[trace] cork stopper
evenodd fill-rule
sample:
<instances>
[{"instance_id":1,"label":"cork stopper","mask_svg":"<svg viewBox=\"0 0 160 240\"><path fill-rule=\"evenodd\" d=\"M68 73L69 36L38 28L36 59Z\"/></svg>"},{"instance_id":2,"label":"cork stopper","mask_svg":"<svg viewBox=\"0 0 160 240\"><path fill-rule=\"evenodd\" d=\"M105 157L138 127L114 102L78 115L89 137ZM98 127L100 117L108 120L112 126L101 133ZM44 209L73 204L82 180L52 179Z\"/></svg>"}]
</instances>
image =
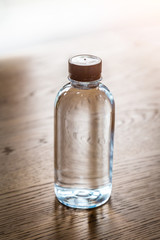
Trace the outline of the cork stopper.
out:
<instances>
[{"instance_id":1,"label":"cork stopper","mask_svg":"<svg viewBox=\"0 0 160 240\"><path fill-rule=\"evenodd\" d=\"M82 54L83 55L78 55L73 57L68 60L69 68L69 78L71 78L73 80L85 82L93 81L97 80L101 78L102 65L102 61L101 59L97 57L92 55Z\"/></svg>"}]
</instances>

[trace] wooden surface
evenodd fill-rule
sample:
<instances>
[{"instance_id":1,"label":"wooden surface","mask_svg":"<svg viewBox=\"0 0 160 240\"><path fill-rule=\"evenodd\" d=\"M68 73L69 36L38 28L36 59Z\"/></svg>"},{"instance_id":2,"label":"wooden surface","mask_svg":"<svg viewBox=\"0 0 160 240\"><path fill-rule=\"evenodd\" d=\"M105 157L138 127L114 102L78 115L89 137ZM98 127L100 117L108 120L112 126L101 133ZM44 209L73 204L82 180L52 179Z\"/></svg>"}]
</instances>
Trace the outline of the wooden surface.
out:
<instances>
[{"instance_id":1,"label":"wooden surface","mask_svg":"<svg viewBox=\"0 0 160 240\"><path fill-rule=\"evenodd\" d=\"M160 176L159 172L160 154L160 85L159 81L160 75L160 38L158 34L159 26L140 26L133 28L115 29L65 40L26 52L22 53L15 57L0 60L0 236L0 240L49 239L59 240L68 239L74 240L95 239L127 239L156 240L160 239ZM103 60L103 81L110 89L115 97L116 107L116 118L114 164L112 197L108 203L94 210L76 210L63 206L56 200L53 188L53 104L57 92L66 81L67 69L67 58L75 54L86 52L100 56Z\"/></svg>"}]
</instances>

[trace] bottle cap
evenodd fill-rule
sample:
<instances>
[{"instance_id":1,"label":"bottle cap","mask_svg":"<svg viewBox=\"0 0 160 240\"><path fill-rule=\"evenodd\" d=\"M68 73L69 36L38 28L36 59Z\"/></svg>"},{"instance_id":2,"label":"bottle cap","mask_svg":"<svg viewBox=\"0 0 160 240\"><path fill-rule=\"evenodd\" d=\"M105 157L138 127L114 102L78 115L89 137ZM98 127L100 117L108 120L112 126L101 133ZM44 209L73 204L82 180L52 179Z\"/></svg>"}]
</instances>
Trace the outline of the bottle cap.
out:
<instances>
[{"instance_id":1,"label":"bottle cap","mask_svg":"<svg viewBox=\"0 0 160 240\"><path fill-rule=\"evenodd\" d=\"M85 82L93 81L97 80L101 78L102 64L102 60L98 57L92 55L82 54L83 55L78 55L73 57L68 60L69 68L69 78L71 78L73 80Z\"/></svg>"}]
</instances>

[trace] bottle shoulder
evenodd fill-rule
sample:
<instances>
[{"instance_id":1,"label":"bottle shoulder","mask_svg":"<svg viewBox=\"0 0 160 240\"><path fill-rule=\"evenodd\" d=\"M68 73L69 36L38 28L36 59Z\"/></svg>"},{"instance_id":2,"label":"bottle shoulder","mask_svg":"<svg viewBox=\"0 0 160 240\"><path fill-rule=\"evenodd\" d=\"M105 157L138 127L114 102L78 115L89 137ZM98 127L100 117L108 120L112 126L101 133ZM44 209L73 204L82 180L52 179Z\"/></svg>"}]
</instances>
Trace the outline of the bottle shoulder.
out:
<instances>
[{"instance_id":1,"label":"bottle shoulder","mask_svg":"<svg viewBox=\"0 0 160 240\"><path fill-rule=\"evenodd\" d=\"M113 95L107 87L108 86L106 86L102 83L99 84L99 89L100 91L105 93L105 94L108 98L110 101L111 105L115 105L114 99Z\"/></svg>"},{"instance_id":2,"label":"bottle shoulder","mask_svg":"<svg viewBox=\"0 0 160 240\"><path fill-rule=\"evenodd\" d=\"M54 104L56 105L57 103L60 99L61 98L63 97L64 98L66 94L69 90L71 88L71 84L69 83L68 83L64 85L58 92L56 96Z\"/></svg>"},{"instance_id":3,"label":"bottle shoulder","mask_svg":"<svg viewBox=\"0 0 160 240\"><path fill-rule=\"evenodd\" d=\"M114 106L114 99L112 94L110 91L104 84L100 83L99 83L97 87L85 89L83 88L79 88L73 87L71 83L68 83L62 87L57 94L55 101L55 105L62 102L76 101L77 102L82 100L82 98L87 100L93 102L101 100L103 103L103 100L106 101L110 102L111 105Z\"/></svg>"}]
</instances>

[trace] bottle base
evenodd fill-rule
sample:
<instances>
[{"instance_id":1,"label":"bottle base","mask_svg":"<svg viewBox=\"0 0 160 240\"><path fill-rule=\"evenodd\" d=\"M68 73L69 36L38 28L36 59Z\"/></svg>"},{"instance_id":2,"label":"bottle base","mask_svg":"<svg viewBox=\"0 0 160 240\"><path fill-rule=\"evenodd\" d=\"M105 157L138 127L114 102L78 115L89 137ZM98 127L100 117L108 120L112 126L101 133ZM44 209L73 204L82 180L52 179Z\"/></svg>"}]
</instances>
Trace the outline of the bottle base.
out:
<instances>
[{"instance_id":1,"label":"bottle base","mask_svg":"<svg viewBox=\"0 0 160 240\"><path fill-rule=\"evenodd\" d=\"M108 201L111 195L112 184L111 183L107 184L107 185L97 189L73 188L67 188L61 187L55 184L55 193L58 200L63 204L69 207L82 209L86 209L95 208L100 206Z\"/></svg>"}]
</instances>

